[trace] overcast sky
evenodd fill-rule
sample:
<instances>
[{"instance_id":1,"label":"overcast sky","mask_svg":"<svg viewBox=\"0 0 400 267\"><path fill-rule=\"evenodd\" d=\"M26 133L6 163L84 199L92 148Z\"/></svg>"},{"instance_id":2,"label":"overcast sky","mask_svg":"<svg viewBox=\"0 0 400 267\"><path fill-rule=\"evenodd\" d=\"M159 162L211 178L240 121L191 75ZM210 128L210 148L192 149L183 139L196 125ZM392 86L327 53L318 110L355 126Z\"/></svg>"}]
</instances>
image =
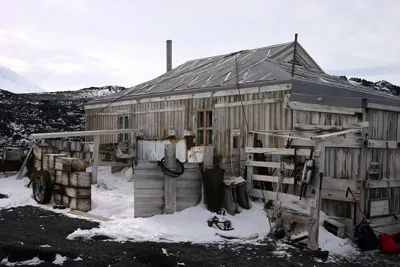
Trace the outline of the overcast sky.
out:
<instances>
[{"instance_id":1,"label":"overcast sky","mask_svg":"<svg viewBox=\"0 0 400 267\"><path fill-rule=\"evenodd\" d=\"M49 91L77 89L90 86L114 85L131 86L153 78L165 72L165 40L173 39L173 67L187 60L292 41L297 31L300 43L327 73L361 77L375 81L383 79L400 85L400 0L305 0L301 1L235 0L167 0L152 1L118 0L0 0L0 64L13 70Z\"/></svg>"}]
</instances>

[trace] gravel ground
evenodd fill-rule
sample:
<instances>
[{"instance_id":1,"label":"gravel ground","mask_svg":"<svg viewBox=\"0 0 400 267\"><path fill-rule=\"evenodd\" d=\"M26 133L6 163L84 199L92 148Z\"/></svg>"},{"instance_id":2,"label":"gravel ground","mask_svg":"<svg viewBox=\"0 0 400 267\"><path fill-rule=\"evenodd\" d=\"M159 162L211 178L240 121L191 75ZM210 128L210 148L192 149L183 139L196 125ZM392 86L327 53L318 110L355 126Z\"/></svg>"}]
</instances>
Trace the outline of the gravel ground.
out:
<instances>
[{"instance_id":1,"label":"gravel ground","mask_svg":"<svg viewBox=\"0 0 400 267\"><path fill-rule=\"evenodd\" d=\"M290 248L273 252L267 250L266 246L260 245L235 245L227 243L221 244L158 243L152 242L115 242L107 240L100 236L93 240L67 240L66 236L78 228L87 229L99 226L97 222L71 218L64 215L30 206L27 206L4 210L0 210L0 262L8 259L8 263L19 262L37 257L43 261L39 266L53 266L53 262L57 254L67 257L62 266L203 266L336 266L400 266L400 256L383 256L376 252L367 253L354 259L330 258L324 262L316 258L308 252Z\"/></svg>"}]
</instances>

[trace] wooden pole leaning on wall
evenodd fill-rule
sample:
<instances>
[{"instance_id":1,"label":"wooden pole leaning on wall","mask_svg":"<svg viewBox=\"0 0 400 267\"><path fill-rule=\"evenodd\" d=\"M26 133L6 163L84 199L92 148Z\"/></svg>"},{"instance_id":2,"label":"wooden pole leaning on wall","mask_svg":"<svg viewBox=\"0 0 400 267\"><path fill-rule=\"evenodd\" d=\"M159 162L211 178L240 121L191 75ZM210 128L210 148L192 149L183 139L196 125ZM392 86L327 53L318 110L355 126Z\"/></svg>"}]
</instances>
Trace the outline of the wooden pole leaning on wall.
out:
<instances>
[{"instance_id":1,"label":"wooden pole leaning on wall","mask_svg":"<svg viewBox=\"0 0 400 267\"><path fill-rule=\"evenodd\" d=\"M164 174L164 213L167 214L172 214L176 212L176 177L172 177L166 174ZM165 167L170 170L176 170L177 166L176 165L176 145L174 144L166 144L165 147Z\"/></svg>"},{"instance_id":2,"label":"wooden pole leaning on wall","mask_svg":"<svg viewBox=\"0 0 400 267\"><path fill-rule=\"evenodd\" d=\"M314 154L316 173L315 171L314 184L315 196L316 204L316 208L311 208L311 212L312 222L310 227L308 237L309 235L308 242L308 248L314 251L318 249L319 245L318 241L319 239L319 232L320 216L321 204L322 186L325 167L325 146L322 140L316 140L315 150Z\"/></svg>"},{"instance_id":3,"label":"wooden pole leaning on wall","mask_svg":"<svg viewBox=\"0 0 400 267\"><path fill-rule=\"evenodd\" d=\"M247 182L247 191L250 192L250 191L253 187L252 179L254 172L253 167L251 166L247 166L246 178ZM247 133L247 147L254 147L254 134L250 133ZM248 153L247 156L247 161L254 161L254 154L250 153Z\"/></svg>"},{"instance_id":4,"label":"wooden pole leaning on wall","mask_svg":"<svg viewBox=\"0 0 400 267\"><path fill-rule=\"evenodd\" d=\"M98 171L99 161L99 153L100 139L100 135L95 135L94 138L93 157L92 170L92 184L97 184Z\"/></svg>"},{"instance_id":5,"label":"wooden pole leaning on wall","mask_svg":"<svg viewBox=\"0 0 400 267\"><path fill-rule=\"evenodd\" d=\"M368 166L367 162L368 154L368 128L363 128L362 133L362 137L363 143L361 148L360 165L360 171L358 179L358 185L360 188L360 206L364 213L365 213L366 202L369 195L366 191L370 189L364 189L364 181L367 180L367 170ZM362 122L366 122L368 119L368 113L367 109L368 103L367 99L362 99L361 102L362 112L363 110L362 117ZM355 218L356 216L356 222L357 226L363 219L363 216L357 208ZM352 204L356 206L356 203Z\"/></svg>"}]
</instances>

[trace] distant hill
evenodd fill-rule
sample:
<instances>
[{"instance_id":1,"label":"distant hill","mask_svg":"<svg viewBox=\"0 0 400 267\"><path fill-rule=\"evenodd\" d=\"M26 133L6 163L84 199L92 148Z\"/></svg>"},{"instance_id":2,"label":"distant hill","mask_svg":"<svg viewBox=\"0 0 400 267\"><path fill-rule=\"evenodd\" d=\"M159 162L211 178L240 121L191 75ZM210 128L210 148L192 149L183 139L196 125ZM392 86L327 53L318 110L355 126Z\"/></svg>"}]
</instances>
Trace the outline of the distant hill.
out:
<instances>
[{"instance_id":1,"label":"distant hill","mask_svg":"<svg viewBox=\"0 0 400 267\"><path fill-rule=\"evenodd\" d=\"M84 103L96 97L114 93L125 89L125 87L115 86L106 86L102 87L91 87L75 91L57 92L16 94L5 90L0 90L0 146L23 146L29 144L29 136L33 133L38 133L64 131L75 131L84 130Z\"/></svg>"},{"instance_id":2,"label":"distant hill","mask_svg":"<svg viewBox=\"0 0 400 267\"><path fill-rule=\"evenodd\" d=\"M353 77L349 79L345 76L336 76L344 80L348 80L349 81L363 86L368 87L376 91L380 91L389 94L397 96L400 96L400 86L394 85L387 81L383 80L376 82L372 82L364 79L358 78Z\"/></svg>"},{"instance_id":3,"label":"distant hill","mask_svg":"<svg viewBox=\"0 0 400 267\"><path fill-rule=\"evenodd\" d=\"M13 93L33 93L46 92L46 90L42 88L15 72L7 68L0 66L0 89L6 90Z\"/></svg>"}]
</instances>

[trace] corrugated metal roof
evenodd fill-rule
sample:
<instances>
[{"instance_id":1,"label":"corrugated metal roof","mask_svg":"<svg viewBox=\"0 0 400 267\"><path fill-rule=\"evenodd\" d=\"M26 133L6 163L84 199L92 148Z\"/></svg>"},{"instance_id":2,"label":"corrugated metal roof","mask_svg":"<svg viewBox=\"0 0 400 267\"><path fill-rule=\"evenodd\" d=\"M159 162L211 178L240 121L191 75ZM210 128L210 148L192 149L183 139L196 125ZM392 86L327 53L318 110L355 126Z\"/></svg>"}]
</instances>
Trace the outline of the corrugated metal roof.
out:
<instances>
[{"instance_id":1,"label":"corrugated metal roof","mask_svg":"<svg viewBox=\"0 0 400 267\"><path fill-rule=\"evenodd\" d=\"M238 83L241 85L256 83L273 83L287 81L297 80L336 87L362 92L376 96L386 98L391 97L386 94L374 91L369 88L329 75L319 69L310 69L295 65L295 76L291 77L291 70L292 66L290 63L273 60L275 54L277 55L291 47L292 43L283 44L255 49L241 51L229 54L199 59L191 60L154 79L115 94L96 99L88 104L94 103L112 101L117 99L122 101L125 98L130 98L141 97L152 94L174 94L181 93L186 90L214 88L234 86ZM302 51L306 51L302 47L298 44Z\"/></svg>"}]
</instances>

